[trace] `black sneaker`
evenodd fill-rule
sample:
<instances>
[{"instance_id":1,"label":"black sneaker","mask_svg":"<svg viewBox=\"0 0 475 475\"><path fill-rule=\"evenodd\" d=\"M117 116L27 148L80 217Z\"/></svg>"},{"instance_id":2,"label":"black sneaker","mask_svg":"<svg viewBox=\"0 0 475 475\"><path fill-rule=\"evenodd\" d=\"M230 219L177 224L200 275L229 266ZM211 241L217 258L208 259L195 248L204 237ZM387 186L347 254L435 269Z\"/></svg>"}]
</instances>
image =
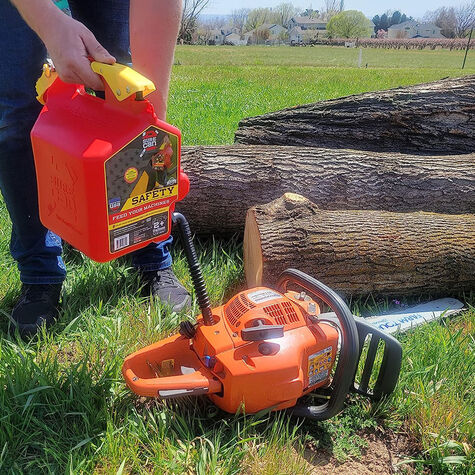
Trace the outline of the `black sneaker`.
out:
<instances>
[{"instance_id":1,"label":"black sneaker","mask_svg":"<svg viewBox=\"0 0 475 475\"><path fill-rule=\"evenodd\" d=\"M12 318L16 323L21 336L26 337L32 336L38 332L40 328L44 325L48 327L54 323L58 316L58 308L62 284L23 284L20 297L12 312Z\"/></svg>"},{"instance_id":2,"label":"black sneaker","mask_svg":"<svg viewBox=\"0 0 475 475\"><path fill-rule=\"evenodd\" d=\"M164 303L169 305L173 311L178 312L191 308L191 297L188 292L178 280L171 267L166 269L152 272L140 272L145 285L144 290L145 295L151 295L158 298Z\"/></svg>"}]
</instances>

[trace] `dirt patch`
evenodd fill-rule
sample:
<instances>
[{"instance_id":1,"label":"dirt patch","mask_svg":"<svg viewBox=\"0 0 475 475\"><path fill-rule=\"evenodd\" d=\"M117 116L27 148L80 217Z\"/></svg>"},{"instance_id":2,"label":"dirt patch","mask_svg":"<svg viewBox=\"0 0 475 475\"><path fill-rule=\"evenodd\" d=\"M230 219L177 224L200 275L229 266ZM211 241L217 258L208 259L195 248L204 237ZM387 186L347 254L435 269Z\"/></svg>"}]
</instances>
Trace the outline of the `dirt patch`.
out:
<instances>
[{"instance_id":1,"label":"dirt patch","mask_svg":"<svg viewBox=\"0 0 475 475\"><path fill-rule=\"evenodd\" d=\"M316 451L309 447L305 450L304 457L308 465L308 473L314 475L326 475L330 473L337 475L364 475L379 474L384 475L398 473L415 473L410 465L403 465L396 468L397 463L407 458L415 452L414 442L411 437L405 434L398 434L375 432L361 435L368 442L368 447L362 451L362 455L357 459L352 458L344 462L339 462L329 453L324 450L320 450Z\"/></svg>"}]
</instances>

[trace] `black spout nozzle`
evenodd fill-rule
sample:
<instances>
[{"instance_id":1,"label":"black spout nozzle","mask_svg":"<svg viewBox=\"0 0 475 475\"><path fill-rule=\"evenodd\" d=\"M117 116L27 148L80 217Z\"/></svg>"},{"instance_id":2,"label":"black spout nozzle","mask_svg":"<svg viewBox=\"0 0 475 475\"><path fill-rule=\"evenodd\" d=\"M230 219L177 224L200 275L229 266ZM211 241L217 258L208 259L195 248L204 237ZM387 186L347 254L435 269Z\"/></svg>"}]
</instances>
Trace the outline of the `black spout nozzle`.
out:
<instances>
[{"instance_id":1,"label":"black spout nozzle","mask_svg":"<svg viewBox=\"0 0 475 475\"><path fill-rule=\"evenodd\" d=\"M185 217L181 213L175 212L173 214L173 222L177 224L179 229L181 238L189 268L190 275L191 275L194 288L203 319L205 325L214 325L214 320L210 303L199 262L193 242L192 235L189 224Z\"/></svg>"}]
</instances>

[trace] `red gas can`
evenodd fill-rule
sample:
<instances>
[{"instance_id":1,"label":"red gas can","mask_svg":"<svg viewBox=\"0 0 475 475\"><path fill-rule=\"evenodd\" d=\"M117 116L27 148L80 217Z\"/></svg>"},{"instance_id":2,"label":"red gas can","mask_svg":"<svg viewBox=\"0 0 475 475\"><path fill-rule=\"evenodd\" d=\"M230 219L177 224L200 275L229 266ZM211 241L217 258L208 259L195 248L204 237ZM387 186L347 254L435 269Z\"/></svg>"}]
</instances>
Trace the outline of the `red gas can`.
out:
<instances>
[{"instance_id":1,"label":"red gas can","mask_svg":"<svg viewBox=\"0 0 475 475\"><path fill-rule=\"evenodd\" d=\"M46 68L37 85L38 99L45 104L31 132L38 184L40 219L44 225L95 261L105 262L155 242L166 239L171 233L171 215L177 202L189 192L189 180L180 167L181 134L178 129L157 119L151 103L143 97L155 89L154 84L128 67L118 64L110 65L94 62L90 65L105 81L105 99L89 94L83 86L65 83L52 71Z\"/></svg>"}]
</instances>

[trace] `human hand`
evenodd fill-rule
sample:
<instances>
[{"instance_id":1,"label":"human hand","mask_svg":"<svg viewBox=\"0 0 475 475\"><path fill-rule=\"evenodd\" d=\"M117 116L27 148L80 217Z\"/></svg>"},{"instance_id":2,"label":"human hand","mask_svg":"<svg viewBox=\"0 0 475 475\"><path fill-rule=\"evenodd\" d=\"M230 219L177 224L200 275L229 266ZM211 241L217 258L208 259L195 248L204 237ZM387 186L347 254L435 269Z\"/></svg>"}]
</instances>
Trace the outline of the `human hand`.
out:
<instances>
[{"instance_id":1,"label":"human hand","mask_svg":"<svg viewBox=\"0 0 475 475\"><path fill-rule=\"evenodd\" d=\"M99 62L110 64L115 63L115 58L108 53L96 39L92 32L81 23L58 11L59 15L54 15L48 28L44 29L40 36L46 46L60 78L64 81L70 83L84 84L87 87L97 90L103 90L104 86L100 76L92 71L89 58L90 57Z\"/></svg>"}]
</instances>

